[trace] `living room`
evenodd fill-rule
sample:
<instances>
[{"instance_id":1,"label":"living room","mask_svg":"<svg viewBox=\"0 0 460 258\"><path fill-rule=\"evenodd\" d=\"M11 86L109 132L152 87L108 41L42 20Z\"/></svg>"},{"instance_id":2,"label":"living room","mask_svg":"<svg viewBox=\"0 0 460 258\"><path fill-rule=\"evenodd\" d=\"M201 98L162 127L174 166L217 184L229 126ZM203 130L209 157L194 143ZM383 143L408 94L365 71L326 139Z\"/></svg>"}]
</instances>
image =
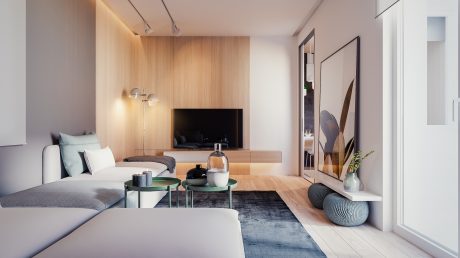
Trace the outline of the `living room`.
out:
<instances>
[{"instance_id":1,"label":"living room","mask_svg":"<svg viewBox=\"0 0 460 258\"><path fill-rule=\"evenodd\" d=\"M4 120L0 130L0 199L2 223L9 222L16 238L2 239L2 257L77 257L125 257L129 255L144 257L387 257L458 257L458 1L449 0L435 8L432 0L372 0L211 1L145 0L4 0L0 4L0 29L6 37L0 46L2 87L0 113ZM160 250L155 255L121 233L130 229L141 238L156 228L181 234L168 234L155 244L156 237L138 240ZM221 159L228 175L224 186L212 189L212 157ZM73 247L70 242L87 237L87 241L118 247L106 253L90 248L77 254L78 247L89 243L83 241ZM304 100L309 93L314 104L308 133L305 126ZM92 171L108 158L115 179ZM46 235L39 244L35 238L22 247L19 241L29 234L27 228ZM133 183L139 179L164 185L151 192ZM202 176L207 174L208 185L202 186L189 185L192 174ZM55 233L34 226L55 222L64 226ZM79 170L74 173L66 157L70 151L77 158ZM332 120L338 128L331 145L326 127ZM113 220L123 224L118 231L94 232L115 226L103 222ZM347 189L348 176L358 176L357 191ZM190 246L181 250L170 251L172 241ZM326 85L335 80L348 82L329 91ZM134 223L150 216L159 216L142 227ZM419 117L413 106L426 110L427 116ZM29 224L13 218L36 213L36 218L23 217ZM104 159L92 161L91 155L106 155ZM186 239L205 238L206 244ZM425 135L444 135L435 141ZM87 146L80 149L65 150L74 145ZM333 117L325 122L324 110ZM443 176L430 177L434 169ZM111 234L118 239L100 240ZM304 81L312 84L304 93ZM306 65L313 68L307 79ZM311 142L306 153L305 137ZM443 82L433 90L428 85ZM83 189L94 192L75 195ZM437 59L441 50L445 59ZM101 153L91 153L94 146ZM433 149L443 147L438 155ZM69 217L62 221L57 214ZM424 85L420 93L416 85ZM310 39L314 44L305 46Z\"/></svg>"}]
</instances>

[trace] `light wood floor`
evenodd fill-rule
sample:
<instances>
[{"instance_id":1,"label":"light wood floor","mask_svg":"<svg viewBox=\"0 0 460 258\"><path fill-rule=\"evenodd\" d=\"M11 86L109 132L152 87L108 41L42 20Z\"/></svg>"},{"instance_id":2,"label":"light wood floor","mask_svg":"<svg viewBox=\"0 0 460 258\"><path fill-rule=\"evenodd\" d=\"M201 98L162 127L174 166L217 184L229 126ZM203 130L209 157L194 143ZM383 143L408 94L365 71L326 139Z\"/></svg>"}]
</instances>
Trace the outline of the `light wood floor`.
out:
<instances>
[{"instance_id":1,"label":"light wood floor","mask_svg":"<svg viewBox=\"0 0 460 258\"><path fill-rule=\"evenodd\" d=\"M288 176L262 176L236 175L232 177L238 180L238 186L236 191L265 191L274 190L278 193L322 250L329 257L431 257L421 250L395 234L390 232L383 232L371 226L366 224L356 227L343 227L332 224L325 216L322 210L315 209L307 199L307 189L310 184L308 181L300 177Z\"/></svg>"}]
</instances>

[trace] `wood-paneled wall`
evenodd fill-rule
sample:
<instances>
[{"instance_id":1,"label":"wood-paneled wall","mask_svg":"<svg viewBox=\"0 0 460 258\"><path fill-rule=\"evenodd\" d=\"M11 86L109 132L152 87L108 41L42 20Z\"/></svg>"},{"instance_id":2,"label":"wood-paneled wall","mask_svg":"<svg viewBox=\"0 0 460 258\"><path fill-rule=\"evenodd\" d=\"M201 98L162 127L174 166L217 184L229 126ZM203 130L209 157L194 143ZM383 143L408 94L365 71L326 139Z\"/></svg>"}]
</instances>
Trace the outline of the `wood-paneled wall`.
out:
<instances>
[{"instance_id":1,"label":"wood-paneled wall","mask_svg":"<svg viewBox=\"0 0 460 258\"><path fill-rule=\"evenodd\" d=\"M172 147L172 109L177 108L242 108L244 118L244 147L249 149L249 37L140 37L133 35L105 5L102 1L97 1L97 38L96 42L97 50L96 66L97 70L96 102L97 112L97 132L103 144L111 147L118 160L126 156L142 153L144 129L146 154L156 154ZM145 106L140 102L127 98L129 90L135 87L145 89L146 93L155 93L161 101L152 107ZM143 118L145 111L145 125Z\"/></svg>"},{"instance_id":2,"label":"wood-paneled wall","mask_svg":"<svg viewBox=\"0 0 460 258\"><path fill-rule=\"evenodd\" d=\"M127 95L130 89L139 83L137 72L139 67L138 60L139 52L142 47L140 37L134 35L102 1L98 0L96 4L96 120L96 131L103 146L110 146L114 153L115 158L119 160L128 155L131 155L133 150L139 145L137 138L132 136L142 132L139 124L139 117L137 107L128 99Z\"/></svg>"},{"instance_id":3,"label":"wood-paneled wall","mask_svg":"<svg viewBox=\"0 0 460 258\"><path fill-rule=\"evenodd\" d=\"M244 147L249 148L249 39L245 37L143 37L142 42L141 69L142 87L158 95L160 101L156 106L146 109L146 149L153 151L171 148L172 112L173 108L242 108L244 118Z\"/></svg>"}]
</instances>

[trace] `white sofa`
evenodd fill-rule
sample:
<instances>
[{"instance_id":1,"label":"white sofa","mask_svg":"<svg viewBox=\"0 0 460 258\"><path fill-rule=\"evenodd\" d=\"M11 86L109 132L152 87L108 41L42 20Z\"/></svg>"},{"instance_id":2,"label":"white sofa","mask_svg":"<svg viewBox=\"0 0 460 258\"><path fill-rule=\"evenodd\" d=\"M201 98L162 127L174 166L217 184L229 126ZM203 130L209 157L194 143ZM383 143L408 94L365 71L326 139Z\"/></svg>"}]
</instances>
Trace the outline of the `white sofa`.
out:
<instances>
[{"instance_id":1,"label":"white sofa","mask_svg":"<svg viewBox=\"0 0 460 258\"><path fill-rule=\"evenodd\" d=\"M44 258L77 257L83 258L88 257L109 258L143 257L208 258L236 258L245 257L240 224L236 210L210 208L192 209L180 208L134 209L121 209L117 208L104 211L77 229L73 233L54 244L40 253L35 257Z\"/></svg>"},{"instance_id":2,"label":"white sofa","mask_svg":"<svg viewBox=\"0 0 460 258\"><path fill-rule=\"evenodd\" d=\"M0 208L0 256L5 258L26 257L30 257L38 253L69 234L75 229L96 215L98 211L91 209L69 208Z\"/></svg>"},{"instance_id":3,"label":"white sofa","mask_svg":"<svg viewBox=\"0 0 460 258\"><path fill-rule=\"evenodd\" d=\"M131 180L132 174L141 173L146 170L152 171L153 176L166 177L176 177L175 171L168 171L166 165L154 162L119 162L116 167L111 168L107 168L94 175L84 173L74 177L62 177L66 174L61 164L61 159L60 150L58 145L45 146L43 153L43 183L49 183L59 181L78 181L82 182L86 181L97 182L110 182L116 184L116 188L123 190L124 188L124 182ZM141 192L141 208L152 208L165 196L166 192L164 190L159 192ZM138 194L135 192L128 192L127 207L132 208L138 207ZM123 206L122 201L115 206Z\"/></svg>"}]
</instances>

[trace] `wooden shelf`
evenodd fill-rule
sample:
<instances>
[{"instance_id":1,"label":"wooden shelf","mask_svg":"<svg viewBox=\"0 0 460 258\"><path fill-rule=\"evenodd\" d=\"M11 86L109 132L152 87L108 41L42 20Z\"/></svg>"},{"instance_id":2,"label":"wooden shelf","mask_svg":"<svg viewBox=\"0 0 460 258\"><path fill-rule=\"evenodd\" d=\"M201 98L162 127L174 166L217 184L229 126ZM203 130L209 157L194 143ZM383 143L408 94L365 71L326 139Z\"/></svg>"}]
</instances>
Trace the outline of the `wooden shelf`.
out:
<instances>
[{"instance_id":1,"label":"wooden shelf","mask_svg":"<svg viewBox=\"0 0 460 258\"><path fill-rule=\"evenodd\" d=\"M230 163L282 163L282 151L264 151L256 150L258 151L246 150L224 150L224 152L228 158ZM207 162L208 157L212 150L169 150L163 152L163 155L170 156L175 158L177 163L200 163Z\"/></svg>"},{"instance_id":2,"label":"wooden shelf","mask_svg":"<svg viewBox=\"0 0 460 258\"><path fill-rule=\"evenodd\" d=\"M382 201L382 197L381 196L368 191L361 191L354 193L346 192L343 188L343 182L324 174L320 172L316 172L316 178L315 176L316 182L321 183L330 188L339 194L343 196L352 201L374 201L378 202Z\"/></svg>"}]
</instances>

